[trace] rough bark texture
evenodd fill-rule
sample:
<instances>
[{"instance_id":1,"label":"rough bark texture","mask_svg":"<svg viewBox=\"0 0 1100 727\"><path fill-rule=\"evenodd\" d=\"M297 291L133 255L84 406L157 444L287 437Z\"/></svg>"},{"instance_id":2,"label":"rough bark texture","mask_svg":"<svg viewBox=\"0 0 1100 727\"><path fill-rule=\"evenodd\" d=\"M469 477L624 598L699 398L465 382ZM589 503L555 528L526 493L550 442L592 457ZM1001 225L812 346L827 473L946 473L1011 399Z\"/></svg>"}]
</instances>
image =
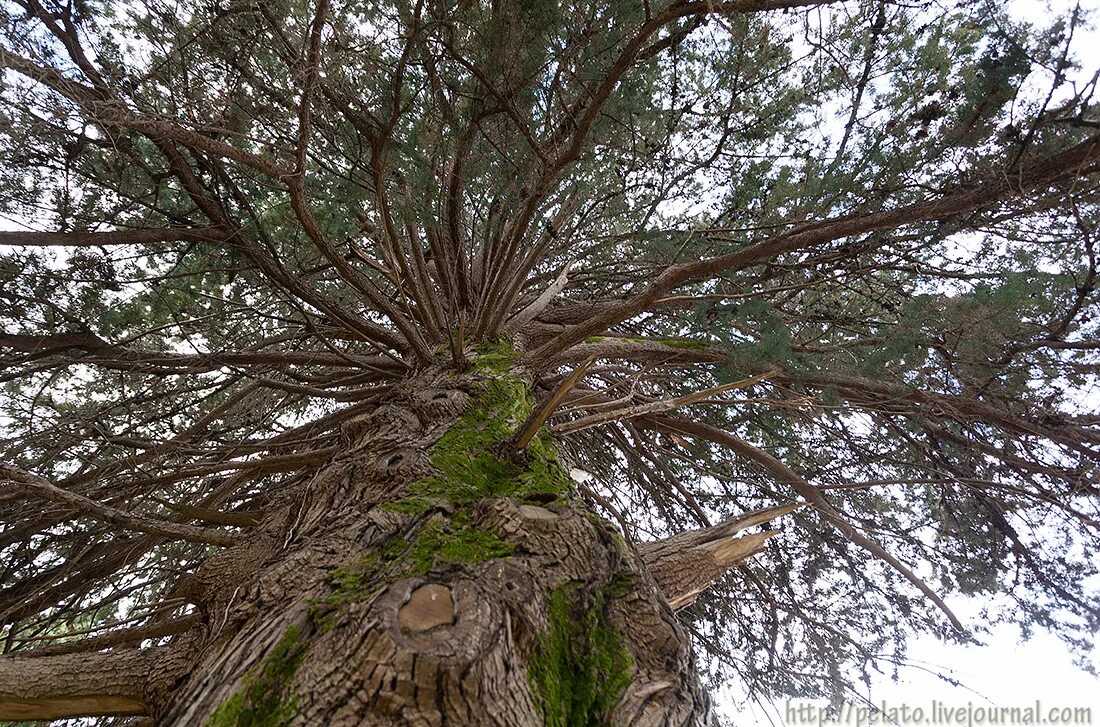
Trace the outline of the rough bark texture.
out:
<instances>
[{"instance_id":1,"label":"rough bark texture","mask_svg":"<svg viewBox=\"0 0 1100 727\"><path fill-rule=\"evenodd\" d=\"M0 720L50 720L76 715L140 715L145 713L147 703L164 697L158 691L167 687L183 668L178 652L165 647L117 652L0 659ZM28 670L33 670L33 678L28 678Z\"/></svg>"},{"instance_id":2,"label":"rough bark texture","mask_svg":"<svg viewBox=\"0 0 1100 727\"><path fill-rule=\"evenodd\" d=\"M571 483L547 437L539 434L520 455L511 455L506 443L534 406L526 383L507 372L508 356L485 353L469 375L424 375L410 382L368 414L345 426L345 447L303 490L280 493L263 522L242 541L211 558L186 590L205 615L205 627L190 675L173 689L170 699L150 706L157 723L169 725L429 725L704 724L710 721L707 697L698 683L687 636L640 559L612 528L570 495Z\"/></svg>"}]
</instances>

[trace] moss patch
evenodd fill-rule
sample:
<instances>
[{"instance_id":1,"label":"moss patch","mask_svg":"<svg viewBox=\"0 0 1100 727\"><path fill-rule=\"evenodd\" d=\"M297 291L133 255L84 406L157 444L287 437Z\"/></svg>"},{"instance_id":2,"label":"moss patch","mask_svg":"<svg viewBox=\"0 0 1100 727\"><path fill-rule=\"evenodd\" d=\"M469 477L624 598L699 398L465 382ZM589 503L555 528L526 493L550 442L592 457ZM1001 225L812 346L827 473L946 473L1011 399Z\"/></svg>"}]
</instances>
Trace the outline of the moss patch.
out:
<instances>
[{"instance_id":1,"label":"moss patch","mask_svg":"<svg viewBox=\"0 0 1100 727\"><path fill-rule=\"evenodd\" d=\"M708 342L691 339L679 338L613 338L595 336L584 339L584 343L589 344L594 344L609 341L627 341L640 344L645 344L658 343L672 348L689 349L706 349Z\"/></svg>"},{"instance_id":2,"label":"moss patch","mask_svg":"<svg viewBox=\"0 0 1100 727\"><path fill-rule=\"evenodd\" d=\"M521 378L500 374L482 382L477 388L470 406L431 449L431 462L441 474L419 481L409 488L419 498L433 497L446 499L454 503L467 503L489 497L521 496L531 494L562 496L568 492L571 480L557 462L557 454L548 436L542 431L530 442L522 458L516 458L504 450L517 429L531 413L534 405L527 385Z\"/></svg>"},{"instance_id":3,"label":"moss patch","mask_svg":"<svg viewBox=\"0 0 1100 727\"><path fill-rule=\"evenodd\" d=\"M447 520L440 516L432 517L418 529L411 541L399 536L389 538L374 552L347 562L333 570L329 578L332 588L328 596L312 605L311 615L321 631L332 628L334 610L345 604L362 600L384 583L417 575L425 575L436 563L475 563L511 555L515 549L494 532L477 528L472 522L468 511L460 510Z\"/></svg>"},{"instance_id":4,"label":"moss patch","mask_svg":"<svg viewBox=\"0 0 1100 727\"><path fill-rule=\"evenodd\" d=\"M703 349L709 345L705 342L692 339L676 338L631 338L630 340L637 343L658 343L665 346L684 349Z\"/></svg>"},{"instance_id":5,"label":"moss patch","mask_svg":"<svg viewBox=\"0 0 1100 727\"><path fill-rule=\"evenodd\" d=\"M475 348L475 356L473 362L474 370L489 373L503 374L508 372L519 357L519 353L509 341L502 339L478 344Z\"/></svg>"},{"instance_id":6,"label":"moss patch","mask_svg":"<svg viewBox=\"0 0 1100 727\"><path fill-rule=\"evenodd\" d=\"M313 615L324 617L327 611L326 607L335 607L345 603L359 601L380 585L379 574L401 559L408 551L409 543L398 537L391 537L382 543L377 550L364 556L353 559L334 569L328 579L333 588L329 595L322 601L315 604L318 612ZM406 568L394 574L399 578L412 574Z\"/></svg>"},{"instance_id":7,"label":"moss patch","mask_svg":"<svg viewBox=\"0 0 1100 727\"><path fill-rule=\"evenodd\" d=\"M205 722L206 727L275 727L288 724L297 712L297 703L293 696L287 693L290 681L305 656L305 644L302 639L299 627L292 625L262 664L246 677L242 686L215 710Z\"/></svg>"},{"instance_id":8,"label":"moss patch","mask_svg":"<svg viewBox=\"0 0 1100 727\"><path fill-rule=\"evenodd\" d=\"M692 339L670 338L663 338L658 341L667 346L676 348L698 350L707 348L707 342Z\"/></svg>"},{"instance_id":9,"label":"moss patch","mask_svg":"<svg viewBox=\"0 0 1100 727\"><path fill-rule=\"evenodd\" d=\"M328 600L332 604L350 600L355 600L365 592L371 581L371 576L375 574L380 570L382 563L382 556L378 553L373 553L369 555L344 564L332 571L331 579L334 589Z\"/></svg>"},{"instance_id":10,"label":"moss patch","mask_svg":"<svg viewBox=\"0 0 1100 727\"><path fill-rule=\"evenodd\" d=\"M411 497L384 503L380 507L384 510L411 516L418 517L426 513L432 507L432 503L422 498Z\"/></svg>"},{"instance_id":11,"label":"moss patch","mask_svg":"<svg viewBox=\"0 0 1100 727\"><path fill-rule=\"evenodd\" d=\"M474 563L510 555L513 547L501 539L498 533L485 531L474 524L473 504L484 499L498 497L531 498L543 502L565 496L571 487L571 479L557 461L557 453L546 431L538 433L522 453L511 452L510 443L517 430L532 413L534 402L527 381L508 372L518 356L515 350L508 342L479 345L473 367L487 377L476 386L469 406L434 445L430 453L431 462L438 474L421 480L408 487L411 496L392 505L415 516L423 515L428 509L419 510L421 503L447 501L452 511L451 518L433 520L420 527L412 551L413 572L426 573L436 563Z\"/></svg>"},{"instance_id":12,"label":"moss patch","mask_svg":"<svg viewBox=\"0 0 1100 727\"><path fill-rule=\"evenodd\" d=\"M511 555L514 549L512 545L502 540L494 533L476 529L469 524L465 516L460 514L447 523L435 519L419 529L413 549L413 566L417 574L424 574L437 563L475 563Z\"/></svg>"},{"instance_id":13,"label":"moss patch","mask_svg":"<svg viewBox=\"0 0 1100 727\"><path fill-rule=\"evenodd\" d=\"M540 698L545 724L552 727L585 727L604 724L608 713L630 683L633 659L623 645L619 634L608 618L606 596L602 591L593 595L586 606L578 599L569 597L564 589L558 589L551 594L549 601L549 631L540 638L528 665L528 677L535 692Z\"/></svg>"}]
</instances>

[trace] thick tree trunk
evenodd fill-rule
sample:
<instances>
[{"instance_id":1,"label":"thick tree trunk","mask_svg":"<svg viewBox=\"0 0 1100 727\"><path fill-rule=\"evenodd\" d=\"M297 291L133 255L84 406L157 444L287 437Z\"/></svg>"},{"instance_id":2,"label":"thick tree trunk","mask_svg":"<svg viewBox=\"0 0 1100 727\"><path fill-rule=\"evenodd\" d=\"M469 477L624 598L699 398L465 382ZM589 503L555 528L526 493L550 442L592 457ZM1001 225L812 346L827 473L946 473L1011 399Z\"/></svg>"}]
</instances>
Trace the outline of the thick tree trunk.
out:
<instances>
[{"instance_id":1,"label":"thick tree trunk","mask_svg":"<svg viewBox=\"0 0 1100 727\"><path fill-rule=\"evenodd\" d=\"M711 722L708 700L697 679L689 639L674 614L732 565L756 552L771 533L732 536L793 508L774 508L635 548L573 495L573 484L546 433L533 433L558 396L536 410L524 376L508 370L511 349L481 353L471 374L425 373L400 385L367 414L345 425L339 453L307 483L272 492L257 526L214 555L171 595L192 602L199 610L182 621L155 623L88 642L96 655L65 654L79 644L0 661L0 719L41 719L85 714L148 715L159 725L257 725L697 725ZM121 651L149 637L176 634L170 645Z\"/></svg>"},{"instance_id":2,"label":"thick tree trunk","mask_svg":"<svg viewBox=\"0 0 1100 727\"><path fill-rule=\"evenodd\" d=\"M528 388L520 377L485 370L460 377L441 375L410 381L371 413L345 427L345 449L300 492L284 492L248 539L212 558L186 590L203 607L208 631L193 667L153 715L158 723L176 725L290 724L294 725L481 724L708 724L708 698L698 684L688 637L639 557L614 530L571 495L571 482L542 434L516 455L507 442L532 408Z\"/></svg>"}]
</instances>

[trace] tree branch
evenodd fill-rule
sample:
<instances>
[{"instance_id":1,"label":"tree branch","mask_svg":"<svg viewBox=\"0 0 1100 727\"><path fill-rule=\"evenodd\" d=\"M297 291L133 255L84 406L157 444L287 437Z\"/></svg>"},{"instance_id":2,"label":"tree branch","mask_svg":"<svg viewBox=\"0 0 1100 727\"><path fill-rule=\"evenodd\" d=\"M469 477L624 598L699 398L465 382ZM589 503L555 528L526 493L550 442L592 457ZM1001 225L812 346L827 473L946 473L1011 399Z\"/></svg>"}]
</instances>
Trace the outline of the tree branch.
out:
<instances>
[{"instance_id":1,"label":"tree branch","mask_svg":"<svg viewBox=\"0 0 1100 727\"><path fill-rule=\"evenodd\" d=\"M164 656L170 651L166 646L140 650L33 657L0 656L0 720L51 720L75 717L117 715L142 715L148 712L147 687L154 678L165 672Z\"/></svg>"},{"instance_id":2,"label":"tree branch","mask_svg":"<svg viewBox=\"0 0 1100 727\"><path fill-rule=\"evenodd\" d=\"M639 294L604 309L584 322L567 329L551 341L525 356L525 363L537 367L537 362L551 361L557 353L591 336L599 333L647 309L670 291L685 283L722 273L736 272L774 258L778 255L819 246L842 238L929 221L953 218L1064 180L1095 172L1100 156L1100 135L1094 135L1085 141L1023 168L1007 170L997 179L974 188L880 212L849 215L801 225L781 234L729 254L668 267Z\"/></svg>"},{"instance_id":3,"label":"tree branch","mask_svg":"<svg viewBox=\"0 0 1100 727\"><path fill-rule=\"evenodd\" d=\"M52 246L87 247L161 243L162 242L225 242L228 238L224 231L213 227L190 228L134 229L92 232L48 232L26 231L0 231L0 245L47 247Z\"/></svg>"},{"instance_id":4,"label":"tree branch","mask_svg":"<svg viewBox=\"0 0 1100 727\"><path fill-rule=\"evenodd\" d=\"M557 278L530 304L508 321L501 330L502 335L510 336L518 332L534 320L565 287L568 283L568 274L572 263L567 263Z\"/></svg>"},{"instance_id":5,"label":"tree branch","mask_svg":"<svg viewBox=\"0 0 1100 727\"><path fill-rule=\"evenodd\" d=\"M943 612L958 631L966 631L962 624L939 595L926 584L909 568L875 541L855 529L825 498L812 484L773 456L729 433L708 425L663 415L654 415L646 419L648 423L659 429L701 438L728 448L763 467L779 480L788 484L819 511L824 518L836 526L847 539L890 565L938 607Z\"/></svg>"},{"instance_id":6,"label":"tree branch","mask_svg":"<svg viewBox=\"0 0 1100 727\"><path fill-rule=\"evenodd\" d=\"M143 366L177 370L181 373L194 373L228 367L280 365L361 367L398 372L403 370L386 357L349 353L336 354L318 351L265 350L187 354L133 348L109 342L90 332L51 334L12 334L0 332L0 348L29 354L28 360L63 351L76 349L86 351L93 355L80 358L80 364L95 364L126 369Z\"/></svg>"},{"instance_id":7,"label":"tree branch","mask_svg":"<svg viewBox=\"0 0 1100 727\"><path fill-rule=\"evenodd\" d=\"M0 486L5 485L13 486L17 491L41 499L66 505L80 513L101 521L131 530L169 538L220 546L230 546L239 542L239 536L214 529L193 526L131 515L83 496L58 487L46 480L9 465L0 465Z\"/></svg>"},{"instance_id":8,"label":"tree branch","mask_svg":"<svg viewBox=\"0 0 1100 727\"><path fill-rule=\"evenodd\" d=\"M662 400L620 408L587 416L556 427L555 432L559 434L569 434L616 421L637 418L646 415L667 411L696 403L716 394L751 386L773 377L776 373L769 371L752 377L699 391L689 395L672 399Z\"/></svg>"},{"instance_id":9,"label":"tree branch","mask_svg":"<svg viewBox=\"0 0 1100 727\"><path fill-rule=\"evenodd\" d=\"M95 636L40 647L17 652L17 657L41 659L42 657L98 651L105 649L138 644L147 639L161 638L186 632L203 621L199 614L192 614L173 620L156 622L135 627L112 631Z\"/></svg>"}]
</instances>

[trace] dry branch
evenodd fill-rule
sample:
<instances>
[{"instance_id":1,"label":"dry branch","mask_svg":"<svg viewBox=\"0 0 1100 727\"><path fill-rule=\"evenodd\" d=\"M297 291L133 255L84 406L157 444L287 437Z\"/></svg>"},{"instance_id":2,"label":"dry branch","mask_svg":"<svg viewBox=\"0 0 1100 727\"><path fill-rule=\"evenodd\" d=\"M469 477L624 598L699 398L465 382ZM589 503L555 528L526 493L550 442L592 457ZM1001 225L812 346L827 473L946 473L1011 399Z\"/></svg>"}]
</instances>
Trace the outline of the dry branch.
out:
<instances>
[{"instance_id":1,"label":"dry branch","mask_svg":"<svg viewBox=\"0 0 1100 727\"><path fill-rule=\"evenodd\" d=\"M767 540L780 532L773 530L738 537L734 536L750 527L768 522L802 507L807 503L798 502L755 511L731 518L715 526L678 533L665 539L639 544L638 550L670 606L676 610L691 605L699 594L731 568L762 550Z\"/></svg>"}]
</instances>

